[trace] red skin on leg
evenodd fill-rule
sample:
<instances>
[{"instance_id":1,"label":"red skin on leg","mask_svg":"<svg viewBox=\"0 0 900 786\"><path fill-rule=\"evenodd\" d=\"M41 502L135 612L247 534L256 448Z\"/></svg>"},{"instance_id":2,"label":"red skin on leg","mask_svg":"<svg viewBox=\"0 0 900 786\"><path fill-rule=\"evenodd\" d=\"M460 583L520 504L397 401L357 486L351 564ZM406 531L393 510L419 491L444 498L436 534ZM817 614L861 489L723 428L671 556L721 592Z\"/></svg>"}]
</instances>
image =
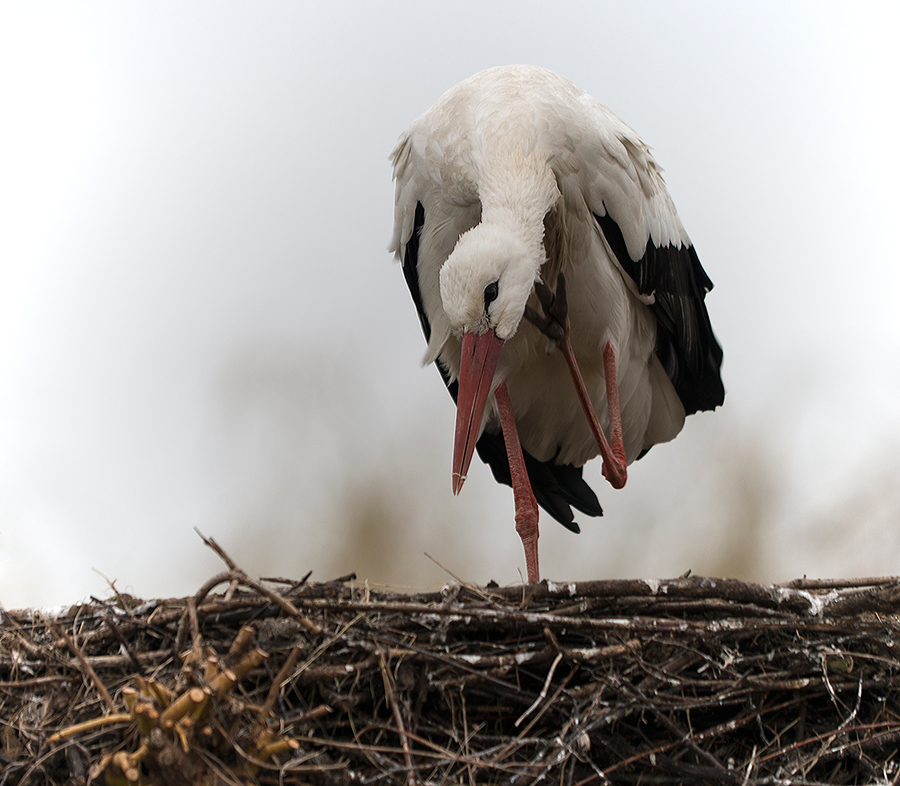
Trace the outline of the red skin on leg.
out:
<instances>
[{"instance_id":1,"label":"red skin on leg","mask_svg":"<svg viewBox=\"0 0 900 786\"><path fill-rule=\"evenodd\" d=\"M610 441L603 433L572 348L568 312L566 283L564 274L560 271L555 292L542 282L535 283L535 290L543 310L543 315L527 306L524 317L561 348L569 369L579 400L599 449L603 461L602 474L615 489L623 488L627 480L627 468L623 438L616 368L615 351L610 341L606 341L603 348L604 368L610 427Z\"/></svg>"},{"instance_id":2,"label":"red skin on leg","mask_svg":"<svg viewBox=\"0 0 900 786\"><path fill-rule=\"evenodd\" d=\"M564 343L561 347L572 377L579 399L599 448L602 459L602 474L615 489L623 488L627 480L627 469L622 430L614 349L608 340L605 345L603 353L609 415L611 446L603 432L588 393L572 349L567 323Z\"/></svg>"},{"instance_id":3,"label":"red skin on leg","mask_svg":"<svg viewBox=\"0 0 900 786\"><path fill-rule=\"evenodd\" d=\"M522 541L526 559L526 568L529 583L536 583L540 581L537 543L539 534L538 529L539 512L526 469L506 383L504 382L496 389L495 394L510 468L514 498L516 529Z\"/></svg>"}]
</instances>

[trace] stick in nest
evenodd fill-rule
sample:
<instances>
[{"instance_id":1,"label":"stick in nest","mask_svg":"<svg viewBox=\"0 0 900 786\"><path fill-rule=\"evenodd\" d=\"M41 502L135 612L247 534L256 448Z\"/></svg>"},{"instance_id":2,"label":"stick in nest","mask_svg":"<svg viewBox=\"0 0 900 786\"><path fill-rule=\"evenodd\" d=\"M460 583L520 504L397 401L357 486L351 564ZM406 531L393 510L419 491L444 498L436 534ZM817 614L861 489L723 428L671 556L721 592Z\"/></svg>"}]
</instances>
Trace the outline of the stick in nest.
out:
<instances>
[{"instance_id":1,"label":"stick in nest","mask_svg":"<svg viewBox=\"0 0 900 786\"><path fill-rule=\"evenodd\" d=\"M116 707L106 687L84 655L64 629L55 621L41 614L42 619L47 627L52 629L66 645L76 658L84 671L93 683L110 713L116 713Z\"/></svg>"}]
</instances>

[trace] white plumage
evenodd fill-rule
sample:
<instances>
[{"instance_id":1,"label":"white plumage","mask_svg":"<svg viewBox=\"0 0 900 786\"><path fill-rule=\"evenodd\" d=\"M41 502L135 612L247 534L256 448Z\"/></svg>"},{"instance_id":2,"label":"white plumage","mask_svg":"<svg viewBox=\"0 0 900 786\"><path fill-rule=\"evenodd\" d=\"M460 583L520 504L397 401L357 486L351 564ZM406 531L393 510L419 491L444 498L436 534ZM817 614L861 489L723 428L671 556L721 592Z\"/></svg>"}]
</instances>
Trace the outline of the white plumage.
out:
<instances>
[{"instance_id":1,"label":"white plumage","mask_svg":"<svg viewBox=\"0 0 900 786\"><path fill-rule=\"evenodd\" d=\"M625 458L629 463L653 445L673 439L682 428L685 413L717 406L724 395L719 374L722 353L712 334L703 299L711 284L701 268L647 145L611 111L560 75L531 66L510 66L483 71L448 91L402 135L392 155L396 185L395 223L391 248L400 259L428 341L426 362L437 360L455 398L461 367L461 339L469 333L475 343L496 342L496 369L488 380L491 395L505 382L531 480L541 504L568 526L572 519L541 497L548 494L597 516L578 470L599 451L561 352L535 325L523 318L526 305L541 312L534 285L541 280L555 290L560 272L565 276L572 347L590 399L605 431L609 426L604 348L609 343L615 357ZM500 433L497 396L489 395L482 413L459 413L458 420L474 414L473 439ZM479 451L501 481L507 482L503 454L479 441Z\"/></svg>"}]
</instances>

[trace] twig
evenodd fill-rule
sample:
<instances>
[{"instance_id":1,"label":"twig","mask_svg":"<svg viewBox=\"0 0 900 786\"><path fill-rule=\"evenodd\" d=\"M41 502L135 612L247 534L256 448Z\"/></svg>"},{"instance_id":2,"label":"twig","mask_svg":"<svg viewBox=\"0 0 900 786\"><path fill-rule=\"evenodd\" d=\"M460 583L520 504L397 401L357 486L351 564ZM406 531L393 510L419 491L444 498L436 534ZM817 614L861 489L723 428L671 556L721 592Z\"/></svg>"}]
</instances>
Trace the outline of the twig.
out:
<instances>
[{"instance_id":1,"label":"twig","mask_svg":"<svg viewBox=\"0 0 900 786\"><path fill-rule=\"evenodd\" d=\"M54 620L47 617L42 613L41 617L47 627L53 629L66 645L76 658L84 671L95 686L102 699L111 713L116 713L117 709L109 693L101 680L84 655L64 629Z\"/></svg>"},{"instance_id":2,"label":"twig","mask_svg":"<svg viewBox=\"0 0 900 786\"><path fill-rule=\"evenodd\" d=\"M203 661L202 640L200 630L195 599L191 597L187 599L187 617L190 627L191 632L192 652L192 662L198 665Z\"/></svg>"},{"instance_id":3,"label":"twig","mask_svg":"<svg viewBox=\"0 0 900 786\"><path fill-rule=\"evenodd\" d=\"M224 572L217 574L202 585L192 599L198 608L212 589L222 583L235 581L254 590L275 603L284 611L299 622L303 627L314 633L322 633L321 627L299 611L291 602L254 580L238 569ZM186 636L185 622L189 620L189 610L185 610L175 641L176 654L183 649Z\"/></svg>"},{"instance_id":4,"label":"twig","mask_svg":"<svg viewBox=\"0 0 900 786\"><path fill-rule=\"evenodd\" d=\"M143 666L135 655L126 639L112 619L112 615L107 612L104 616L104 621L113 633L126 655L134 670L139 674L143 675L144 671Z\"/></svg>"},{"instance_id":5,"label":"twig","mask_svg":"<svg viewBox=\"0 0 900 786\"><path fill-rule=\"evenodd\" d=\"M788 588L799 589L842 589L868 587L900 583L900 576L888 576L886 577L850 578L836 579L809 579L805 577L783 583L777 586Z\"/></svg>"},{"instance_id":6,"label":"twig","mask_svg":"<svg viewBox=\"0 0 900 786\"><path fill-rule=\"evenodd\" d=\"M407 782L410 786L414 786L418 781L413 765L409 744L399 706L395 694L392 678L388 671L386 660L382 648L377 646L377 651L385 692L386 699L393 713L399 735L407 769Z\"/></svg>"},{"instance_id":7,"label":"twig","mask_svg":"<svg viewBox=\"0 0 900 786\"><path fill-rule=\"evenodd\" d=\"M264 702L258 713L258 722L263 725L271 713L283 683L294 668L302 651L300 646L295 646L273 680L271 686Z\"/></svg>"},{"instance_id":8,"label":"twig","mask_svg":"<svg viewBox=\"0 0 900 786\"><path fill-rule=\"evenodd\" d=\"M761 763L782 757L786 754L806 746L812 745L834 737L834 732L830 730L783 747L758 759ZM867 739L874 730L886 729L896 733L900 733L900 723L895 721L859 725L845 728L843 732L860 732L864 735L863 739ZM848 749L856 747L861 743L846 743L841 749Z\"/></svg>"},{"instance_id":9,"label":"twig","mask_svg":"<svg viewBox=\"0 0 900 786\"><path fill-rule=\"evenodd\" d=\"M490 594L485 590L470 582L467 582L426 552L423 552L425 557L434 563L438 567L458 582L460 586L472 592L478 596L486 600L493 600Z\"/></svg>"},{"instance_id":10,"label":"twig","mask_svg":"<svg viewBox=\"0 0 900 786\"><path fill-rule=\"evenodd\" d=\"M48 744L55 744L72 736L99 728L111 725L130 722L132 719L131 715L127 713L118 713L110 715L97 717L68 727L58 731L51 735L47 740Z\"/></svg>"},{"instance_id":11,"label":"twig","mask_svg":"<svg viewBox=\"0 0 900 786\"><path fill-rule=\"evenodd\" d=\"M24 634L22 628L16 620L14 616L11 614L0 603L0 616L4 620L11 626L19 644L32 658L42 658L41 650L30 642Z\"/></svg>"},{"instance_id":12,"label":"twig","mask_svg":"<svg viewBox=\"0 0 900 786\"><path fill-rule=\"evenodd\" d=\"M230 557L218 543L211 537L207 538L196 526L194 530L198 535L206 546L215 552L231 571L244 573Z\"/></svg>"},{"instance_id":13,"label":"twig","mask_svg":"<svg viewBox=\"0 0 900 786\"><path fill-rule=\"evenodd\" d=\"M525 719L535 710L542 700L546 697L548 690L556 669L563 656L561 651L556 656L549 670L542 689L537 697L531 705L514 723L515 728L518 728Z\"/></svg>"}]
</instances>

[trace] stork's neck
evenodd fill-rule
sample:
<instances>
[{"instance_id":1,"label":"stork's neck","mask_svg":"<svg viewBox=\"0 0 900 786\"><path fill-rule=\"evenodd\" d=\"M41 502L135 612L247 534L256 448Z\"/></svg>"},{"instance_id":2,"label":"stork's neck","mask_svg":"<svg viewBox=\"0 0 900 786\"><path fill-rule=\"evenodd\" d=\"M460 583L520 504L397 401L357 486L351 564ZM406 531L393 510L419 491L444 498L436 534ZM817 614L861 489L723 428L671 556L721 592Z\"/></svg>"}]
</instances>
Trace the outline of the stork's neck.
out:
<instances>
[{"instance_id":1,"label":"stork's neck","mask_svg":"<svg viewBox=\"0 0 900 786\"><path fill-rule=\"evenodd\" d=\"M535 161L532 157L518 157L510 155L507 159L494 162L484 170L478 187L482 205L482 223L499 225L514 231L542 261L544 254L543 248L544 216L560 196L555 176L549 166L544 162Z\"/></svg>"}]
</instances>

